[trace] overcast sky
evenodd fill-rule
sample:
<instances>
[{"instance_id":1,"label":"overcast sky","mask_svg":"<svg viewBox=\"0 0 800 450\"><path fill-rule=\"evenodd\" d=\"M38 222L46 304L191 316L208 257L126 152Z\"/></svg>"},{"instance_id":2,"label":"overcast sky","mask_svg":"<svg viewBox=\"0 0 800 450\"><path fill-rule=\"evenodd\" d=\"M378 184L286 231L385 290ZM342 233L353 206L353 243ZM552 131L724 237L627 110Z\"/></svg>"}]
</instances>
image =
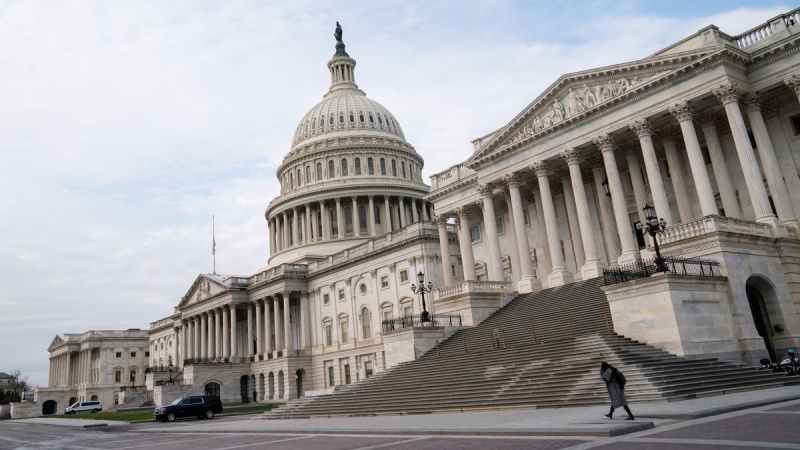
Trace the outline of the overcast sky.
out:
<instances>
[{"instance_id":1,"label":"overcast sky","mask_svg":"<svg viewBox=\"0 0 800 450\"><path fill-rule=\"evenodd\" d=\"M772 1L474 1L146 1L12 1L0 0L0 281L0 371L22 370L32 384L47 385L49 343L59 333L150 327L149 323L169 315L199 273L212 273L212 214L216 216L217 273L251 275L266 265L269 243L263 212L279 190L274 171L289 148L297 123L329 88L328 60L334 55L334 22L341 22L348 53L357 60L356 80L360 88L395 114L410 142L425 160L425 178L466 159L472 151L470 141L504 125L563 73L640 59L713 23L728 34L740 34L793 7Z\"/></svg>"}]
</instances>

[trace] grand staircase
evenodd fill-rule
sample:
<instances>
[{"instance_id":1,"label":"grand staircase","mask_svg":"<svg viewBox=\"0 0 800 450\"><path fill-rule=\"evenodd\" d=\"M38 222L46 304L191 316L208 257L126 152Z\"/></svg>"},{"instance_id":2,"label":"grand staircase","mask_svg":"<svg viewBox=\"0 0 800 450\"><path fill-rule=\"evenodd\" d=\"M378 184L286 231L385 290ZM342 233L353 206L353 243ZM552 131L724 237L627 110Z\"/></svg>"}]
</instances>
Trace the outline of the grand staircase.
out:
<instances>
[{"instance_id":1,"label":"grand staircase","mask_svg":"<svg viewBox=\"0 0 800 450\"><path fill-rule=\"evenodd\" d=\"M534 293L520 295L477 326L460 330L417 360L402 363L374 376L328 395L302 398L258 417L268 419L436 413L522 407L559 407L606 404L608 399L599 371L600 361L607 361L624 372L627 378L626 394L630 402L676 400L743 390L781 386L795 380L786 376L713 359L683 359L652 347L614 334L605 296L600 287L603 279L592 279Z\"/></svg>"}]
</instances>

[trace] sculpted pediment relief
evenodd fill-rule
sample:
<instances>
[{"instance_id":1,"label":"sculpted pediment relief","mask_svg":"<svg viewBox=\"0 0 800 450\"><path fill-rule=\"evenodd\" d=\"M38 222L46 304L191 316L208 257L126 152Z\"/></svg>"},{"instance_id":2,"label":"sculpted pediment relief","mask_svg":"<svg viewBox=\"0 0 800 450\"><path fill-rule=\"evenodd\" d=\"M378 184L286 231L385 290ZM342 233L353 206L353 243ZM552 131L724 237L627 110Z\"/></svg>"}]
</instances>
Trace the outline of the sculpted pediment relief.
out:
<instances>
[{"instance_id":1,"label":"sculpted pediment relief","mask_svg":"<svg viewBox=\"0 0 800 450\"><path fill-rule=\"evenodd\" d=\"M203 275L199 275L187 293L183 298L179 306L182 307L201 302L218 293L226 289L226 287L213 280L210 278Z\"/></svg>"},{"instance_id":2,"label":"sculpted pediment relief","mask_svg":"<svg viewBox=\"0 0 800 450\"><path fill-rule=\"evenodd\" d=\"M52 351L54 349L66 343L65 342L59 335L56 335L51 342L51 343L48 347L48 351Z\"/></svg>"},{"instance_id":3,"label":"sculpted pediment relief","mask_svg":"<svg viewBox=\"0 0 800 450\"><path fill-rule=\"evenodd\" d=\"M673 55L656 59L638 61L624 65L565 75L547 89L512 121L493 136L467 163L483 158L499 149L537 135L546 133L560 124L594 113L622 98L672 76L688 65L692 64L711 53L710 48L690 54Z\"/></svg>"}]
</instances>

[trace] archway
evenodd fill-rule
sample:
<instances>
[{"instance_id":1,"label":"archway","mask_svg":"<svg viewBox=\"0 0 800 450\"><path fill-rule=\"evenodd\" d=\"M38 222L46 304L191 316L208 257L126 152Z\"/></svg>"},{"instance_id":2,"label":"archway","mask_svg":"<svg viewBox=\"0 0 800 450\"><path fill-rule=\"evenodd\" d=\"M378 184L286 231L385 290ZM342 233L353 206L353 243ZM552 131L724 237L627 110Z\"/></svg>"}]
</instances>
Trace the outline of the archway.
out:
<instances>
[{"instance_id":1,"label":"archway","mask_svg":"<svg viewBox=\"0 0 800 450\"><path fill-rule=\"evenodd\" d=\"M96 395L92 395L90 398L91 401L96 401L98 400L98 396Z\"/></svg>"},{"instance_id":2,"label":"archway","mask_svg":"<svg viewBox=\"0 0 800 450\"><path fill-rule=\"evenodd\" d=\"M205 385L204 390L204 394L208 396L220 396L220 384L216 382L210 382Z\"/></svg>"},{"instance_id":3,"label":"archway","mask_svg":"<svg viewBox=\"0 0 800 450\"><path fill-rule=\"evenodd\" d=\"M275 398L275 376L274 372L270 372L267 377L268 383L268 391L269 399L271 400Z\"/></svg>"},{"instance_id":4,"label":"archway","mask_svg":"<svg viewBox=\"0 0 800 450\"><path fill-rule=\"evenodd\" d=\"M261 400L265 399L265 376L262 372L260 375L259 373L258 384L258 399Z\"/></svg>"},{"instance_id":5,"label":"archway","mask_svg":"<svg viewBox=\"0 0 800 450\"><path fill-rule=\"evenodd\" d=\"M284 373L282 370L278 372L278 398L283 399L285 398L285 380Z\"/></svg>"},{"instance_id":6,"label":"archway","mask_svg":"<svg viewBox=\"0 0 800 450\"><path fill-rule=\"evenodd\" d=\"M240 379L240 392L241 400L244 404L248 402L248 376L246 375L242 375Z\"/></svg>"},{"instance_id":7,"label":"archway","mask_svg":"<svg viewBox=\"0 0 800 450\"><path fill-rule=\"evenodd\" d=\"M77 398L75 397L70 397L69 402L68 404L71 405L77 402Z\"/></svg>"},{"instance_id":8,"label":"archway","mask_svg":"<svg viewBox=\"0 0 800 450\"><path fill-rule=\"evenodd\" d=\"M778 362L777 356L773 343L774 331L771 317L777 317L769 313L774 310L776 299L776 294L770 283L766 279L755 276L749 278L746 283L746 293L755 328L764 341L765 346L769 354L770 359L774 362Z\"/></svg>"},{"instance_id":9,"label":"archway","mask_svg":"<svg viewBox=\"0 0 800 450\"><path fill-rule=\"evenodd\" d=\"M53 400L48 400L43 403L42 408L42 415L51 415L56 414L57 408L57 402Z\"/></svg>"}]
</instances>

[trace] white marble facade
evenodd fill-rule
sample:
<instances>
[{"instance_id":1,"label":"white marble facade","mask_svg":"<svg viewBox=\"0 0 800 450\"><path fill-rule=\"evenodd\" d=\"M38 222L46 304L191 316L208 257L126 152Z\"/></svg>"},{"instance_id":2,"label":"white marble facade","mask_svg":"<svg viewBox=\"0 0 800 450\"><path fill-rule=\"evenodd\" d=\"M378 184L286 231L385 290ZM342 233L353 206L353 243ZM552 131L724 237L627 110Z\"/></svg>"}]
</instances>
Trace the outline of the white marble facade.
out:
<instances>
[{"instance_id":1,"label":"white marble facade","mask_svg":"<svg viewBox=\"0 0 800 450\"><path fill-rule=\"evenodd\" d=\"M486 123L494 132L473 141L472 155L431 178L430 188L422 180L423 159L405 139L398 120L384 107L366 96L355 83L355 63L340 40L329 63L332 85L321 101L300 120L289 152L276 172L282 190L264 212L270 235L269 266L250 276L200 274L170 316L151 323L148 365L156 368L154 384L167 378L159 368L173 366L197 392L217 389L226 401L286 399L332 389L381 371L398 358L385 352L381 321L422 312L421 299L409 289L420 271L437 287L426 305L430 312L462 313L465 325L475 324L515 292L528 292L601 276L604 269L652 258L650 238L638 235L634 223L645 220L641 208L648 202L669 225L663 239L663 253L717 260L726 279L710 281L708 289L687 287L674 279L650 282L659 289L683 289L653 298L663 306L655 316L674 315L664 330L652 330L658 320L642 320L642 302L629 293L608 294L616 302L613 311L618 328L681 355L714 355L743 361L800 344L800 235L797 214L800 209L800 97L799 9L774 18L739 36L731 36L712 26L641 60L563 75L507 123ZM390 347L401 353L396 335ZM754 320L752 304L763 312Z\"/></svg>"}]
</instances>

